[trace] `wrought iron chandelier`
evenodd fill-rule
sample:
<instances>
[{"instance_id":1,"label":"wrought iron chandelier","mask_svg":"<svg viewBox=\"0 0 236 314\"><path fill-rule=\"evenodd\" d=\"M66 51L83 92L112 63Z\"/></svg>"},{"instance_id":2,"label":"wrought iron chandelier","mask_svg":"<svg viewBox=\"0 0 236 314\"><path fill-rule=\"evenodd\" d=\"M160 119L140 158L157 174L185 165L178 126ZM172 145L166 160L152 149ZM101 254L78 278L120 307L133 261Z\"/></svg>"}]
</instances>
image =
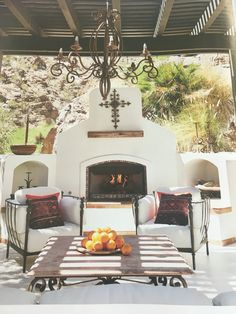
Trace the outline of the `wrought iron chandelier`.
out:
<instances>
[{"instance_id":1,"label":"wrought iron chandelier","mask_svg":"<svg viewBox=\"0 0 236 314\"><path fill-rule=\"evenodd\" d=\"M134 85L138 82L138 78L142 73L146 73L149 78L154 78L158 75L158 71L154 64L150 53L147 48L146 44L143 44L142 59L137 65L133 62L131 64L128 68L124 69L118 64L122 55L122 37L116 26L117 21L120 19L120 14L117 9L109 9L109 2L106 2L106 9L95 13L94 18L97 23L96 27L91 34L89 47L90 51L90 55L92 59L92 63L87 67L83 62L80 53L82 49L79 43L79 37L75 36L75 42L71 47L71 51L67 57L63 56L62 48L60 48L56 63L51 66L51 73L55 76L59 76L63 73L63 69L67 71L66 78L67 82L70 83L74 82L75 78L83 76L86 80L92 76L100 80L99 85L100 92L103 100L106 100L111 88L111 79L117 77L124 80L129 78ZM103 50L101 53L98 49L98 41L103 39Z\"/></svg>"}]
</instances>

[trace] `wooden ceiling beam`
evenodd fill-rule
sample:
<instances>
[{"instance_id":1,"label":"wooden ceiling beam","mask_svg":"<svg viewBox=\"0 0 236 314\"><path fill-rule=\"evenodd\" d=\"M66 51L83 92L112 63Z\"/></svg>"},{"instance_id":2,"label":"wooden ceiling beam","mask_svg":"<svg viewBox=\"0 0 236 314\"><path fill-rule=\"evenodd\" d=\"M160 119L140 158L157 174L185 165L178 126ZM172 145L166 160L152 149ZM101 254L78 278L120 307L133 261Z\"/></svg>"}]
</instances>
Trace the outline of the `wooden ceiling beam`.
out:
<instances>
[{"instance_id":1,"label":"wooden ceiling beam","mask_svg":"<svg viewBox=\"0 0 236 314\"><path fill-rule=\"evenodd\" d=\"M196 24L193 29L191 33L193 35L198 35L199 33L203 33L207 31L212 25L216 19L222 12L225 8L228 2L228 0L211 0L209 4Z\"/></svg>"},{"instance_id":2,"label":"wooden ceiling beam","mask_svg":"<svg viewBox=\"0 0 236 314\"><path fill-rule=\"evenodd\" d=\"M153 55L164 54L171 54L194 53L227 52L231 47L231 36L219 34L220 35L206 34L202 34L198 36L183 35L177 36L160 36L156 38L150 37L123 37L123 55L140 55L140 47L145 42ZM71 38L66 37L57 37L39 38L27 36L8 36L6 37L2 37L0 41L0 50L2 50L4 54L24 54L31 55L35 54L44 55L57 55L58 51L58 48L62 47L65 53L69 52L69 48L71 44ZM80 55L88 56L90 55L89 46L89 38L81 38L80 42L83 47ZM98 49L103 50L103 41L101 40L98 44Z\"/></svg>"},{"instance_id":3,"label":"wooden ceiling beam","mask_svg":"<svg viewBox=\"0 0 236 314\"><path fill-rule=\"evenodd\" d=\"M1 28L0 29L0 37L7 36L9 35Z\"/></svg>"},{"instance_id":4,"label":"wooden ceiling beam","mask_svg":"<svg viewBox=\"0 0 236 314\"><path fill-rule=\"evenodd\" d=\"M8 8L20 23L22 26L30 32L36 35L42 36L46 36L45 35L43 31L32 19L32 17L30 17L24 8L20 3L19 1L15 0L3 0L3 1Z\"/></svg>"},{"instance_id":5,"label":"wooden ceiling beam","mask_svg":"<svg viewBox=\"0 0 236 314\"><path fill-rule=\"evenodd\" d=\"M69 27L75 36L76 35L82 36L80 24L79 25L78 19L72 7L70 0L57 0L59 6L62 12Z\"/></svg>"},{"instance_id":6,"label":"wooden ceiling beam","mask_svg":"<svg viewBox=\"0 0 236 314\"><path fill-rule=\"evenodd\" d=\"M160 10L159 16L158 17L153 35L153 37L157 37L157 35L161 35L164 33L166 26L168 22L169 17L171 13L172 8L175 0L164 0L162 3Z\"/></svg>"}]
</instances>

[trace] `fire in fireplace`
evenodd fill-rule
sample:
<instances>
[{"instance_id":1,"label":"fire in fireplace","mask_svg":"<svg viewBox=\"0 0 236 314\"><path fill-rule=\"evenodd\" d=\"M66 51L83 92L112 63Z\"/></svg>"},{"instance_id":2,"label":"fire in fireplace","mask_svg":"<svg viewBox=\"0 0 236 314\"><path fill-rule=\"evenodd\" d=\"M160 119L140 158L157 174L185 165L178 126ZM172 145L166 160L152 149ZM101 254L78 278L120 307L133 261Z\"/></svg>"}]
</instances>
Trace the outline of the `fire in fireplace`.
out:
<instances>
[{"instance_id":1,"label":"fire in fireplace","mask_svg":"<svg viewBox=\"0 0 236 314\"><path fill-rule=\"evenodd\" d=\"M122 161L110 161L106 162L100 163L87 167L87 189L86 194L88 201L130 201L134 195L140 194L144 195L147 193L146 180L146 167L140 164L132 162Z\"/></svg>"}]
</instances>

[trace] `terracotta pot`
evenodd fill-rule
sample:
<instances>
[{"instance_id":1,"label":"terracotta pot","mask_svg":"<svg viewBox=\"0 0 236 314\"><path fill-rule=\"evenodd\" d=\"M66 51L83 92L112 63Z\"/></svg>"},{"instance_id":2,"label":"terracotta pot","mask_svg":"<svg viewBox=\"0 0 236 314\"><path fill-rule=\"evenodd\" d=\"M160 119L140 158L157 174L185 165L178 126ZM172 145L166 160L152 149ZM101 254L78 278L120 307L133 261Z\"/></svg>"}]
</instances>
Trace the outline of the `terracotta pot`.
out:
<instances>
[{"instance_id":1,"label":"terracotta pot","mask_svg":"<svg viewBox=\"0 0 236 314\"><path fill-rule=\"evenodd\" d=\"M12 152L13 153L17 155L30 155L34 153L36 149L37 146L32 144L33 145L26 145L22 144L24 145L11 145L10 148Z\"/></svg>"}]
</instances>

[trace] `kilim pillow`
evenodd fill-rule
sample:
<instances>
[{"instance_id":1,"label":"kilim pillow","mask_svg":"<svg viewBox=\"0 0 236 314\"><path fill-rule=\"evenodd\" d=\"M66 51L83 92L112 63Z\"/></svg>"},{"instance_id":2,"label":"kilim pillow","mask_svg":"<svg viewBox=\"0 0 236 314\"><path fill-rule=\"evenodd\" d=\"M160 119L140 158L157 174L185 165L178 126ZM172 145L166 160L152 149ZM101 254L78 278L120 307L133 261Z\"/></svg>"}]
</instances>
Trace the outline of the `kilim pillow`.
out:
<instances>
[{"instance_id":1,"label":"kilim pillow","mask_svg":"<svg viewBox=\"0 0 236 314\"><path fill-rule=\"evenodd\" d=\"M191 203L191 194L181 194L177 195L169 194L162 194L160 198L160 203L157 215L155 222L156 223L175 225L183 225L183 226L188 224L188 216L189 210Z\"/></svg>"},{"instance_id":2,"label":"kilim pillow","mask_svg":"<svg viewBox=\"0 0 236 314\"><path fill-rule=\"evenodd\" d=\"M30 216L30 220L29 224L30 228L35 229L42 229L56 226L60 226L64 225L64 223L61 217L58 205L58 200L57 196L50 196L52 197L28 200L29 207L31 212Z\"/></svg>"}]
</instances>

